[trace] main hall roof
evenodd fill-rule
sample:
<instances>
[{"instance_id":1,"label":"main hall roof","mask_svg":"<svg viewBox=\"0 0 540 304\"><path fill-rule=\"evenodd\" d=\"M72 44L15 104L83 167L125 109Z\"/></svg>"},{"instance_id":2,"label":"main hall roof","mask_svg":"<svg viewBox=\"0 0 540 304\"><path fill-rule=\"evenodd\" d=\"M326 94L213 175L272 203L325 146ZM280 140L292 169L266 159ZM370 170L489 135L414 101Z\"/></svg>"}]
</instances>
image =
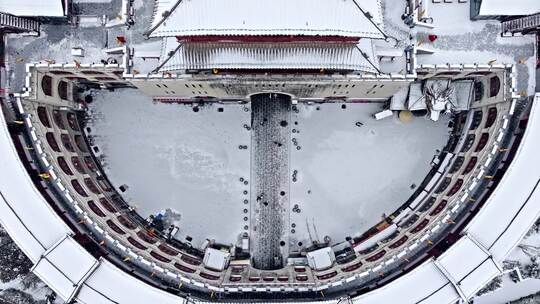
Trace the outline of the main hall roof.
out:
<instances>
[{"instance_id":1,"label":"main hall roof","mask_svg":"<svg viewBox=\"0 0 540 304\"><path fill-rule=\"evenodd\" d=\"M380 0L273 0L269 1L261 0L155 0L154 16L151 27L146 34L151 37L196 36L207 35L291 35L314 36L336 36L381 39L385 38L382 29L382 16L380 4Z\"/></svg>"}]
</instances>

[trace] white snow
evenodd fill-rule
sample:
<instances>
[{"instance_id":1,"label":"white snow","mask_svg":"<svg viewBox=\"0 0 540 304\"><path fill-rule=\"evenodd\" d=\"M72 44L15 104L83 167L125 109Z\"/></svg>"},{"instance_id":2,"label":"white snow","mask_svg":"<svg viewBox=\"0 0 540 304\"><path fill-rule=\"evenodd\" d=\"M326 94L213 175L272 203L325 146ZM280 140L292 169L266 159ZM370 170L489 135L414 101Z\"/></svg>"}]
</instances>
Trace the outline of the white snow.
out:
<instances>
[{"instance_id":1,"label":"white snow","mask_svg":"<svg viewBox=\"0 0 540 304\"><path fill-rule=\"evenodd\" d=\"M418 64L458 64L465 63L463 58L467 58L467 63L489 64L487 63L492 62L499 64L515 64L518 66L522 66L526 67L528 74L527 83L523 85L528 89L526 93L530 95L534 93L536 84L534 76L536 72L535 63L536 61L533 55L522 63L518 63L511 56L490 51L468 50L440 50L431 48L436 52L431 55L418 55Z\"/></svg>"},{"instance_id":2,"label":"white snow","mask_svg":"<svg viewBox=\"0 0 540 304\"><path fill-rule=\"evenodd\" d=\"M19 51L32 44L38 44L39 46L32 50L28 57L22 56L16 56L15 59L20 60L23 64L27 63L42 62L45 60L50 60L56 63L73 63L74 60L79 60L84 63L99 63L99 60L108 57L102 45L97 45L93 43L76 36L70 37L66 36L59 40L52 43L48 41L48 32L42 32L39 38L31 37L19 37L9 40L8 49L17 50L9 54L19 54ZM85 54L85 58L74 56L68 50L73 48L82 48ZM47 45L47 47L43 47L43 45Z\"/></svg>"},{"instance_id":3,"label":"white snow","mask_svg":"<svg viewBox=\"0 0 540 304\"><path fill-rule=\"evenodd\" d=\"M506 275L503 279L503 283L501 288L494 291L490 293L485 294L479 297L474 298L474 304L499 304L508 303L509 301L516 300L522 297L539 292L540 290L540 279L528 279L517 283L513 283Z\"/></svg>"},{"instance_id":4,"label":"white snow","mask_svg":"<svg viewBox=\"0 0 540 304\"><path fill-rule=\"evenodd\" d=\"M244 200L250 198L242 192L249 191L250 161L249 150L240 150L237 146L250 144L250 133L242 126L250 121L249 105L214 105L202 107L198 113L193 112L191 106L180 105L154 104L150 98L136 92L123 90L99 95L91 106L95 119L90 125L95 141L105 156L105 170L115 186L126 184L130 187L124 195L143 217L170 208L181 214L179 238L190 235L198 245L208 237L219 242L235 243L243 228ZM291 135L298 140L301 151L294 146L291 155L291 170L298 170L298 182L291 182L291 206L299 203L300 213L291 212L291 223L296 224L295 233L290 235L290 243L294 248L299 241L308 244L310 240L322 240L327 234L335 241L342 241L346 236L360 234L380 220L383 213L389 214L406 201L413 192L411 184L419 185L429 170L432 157L447 142L447 118L435 123L423 118L415 118L410 124L402 124L394 118L376 121L371 115L380 110L381 104L347 104L347 110L341 109L341 104L304 105L298 105L299 114L293 114L293 120L299 123L291 127L300 132ZM248 181L248 186L240 181L241 176ZM381 153L390 153L385 159L380 157ZM362 128L354 125L358 121L363 122ZM218 107L224 107L223 113L216 112Z\"/></svg>"},{"instance_id":5,"label":"white snow","mask_svg":"<svg viewBox=\"0 0 540 304\"><path fill-rule=\"evenodd\" d=\"M70 281L66 276L62 274L62 270L57 268L55 264L45 259L42 259L33 270L36 275L44 282L56 293L63 299L68 299L74 291L76 287L75 283Z\"/></svg>"},{"instance_id":6,"label":"white snow","mask_svg":"<svg viewBox=\"0 0 540 304\"><path fill-rule=\"evenodd\" d=\"M146 0L134 0L132 6L137 10L141 8L144 4L144 1Z\"/></svg>"},{"instance_id":7,"label":"white snow","mask_svg":"<svg viewBox=\"0 0 540 304\"><path fill-rule=\"evenodd\" d=\"M17 279L15 279L8 282L0 282L0 291L3 290L5 290L11 288L17 288L21 287L21 279L19 278Z\"/></svg>"},{"instance_id":8,"label":"white snow","mask_svg":"<svg viewBox=\"0 0 540 304\"><path fill-rule=\"evenodd\" d=\"M238 149L238 145L250 143L250 134L241 126L249 123L249 105L224 105L224 113L217 112L218 105L204 107L196 114L188 106L152 104L151 99L135 91L117 91L113 93L103 91L91 107L99 116L92 126L98 144L106 156L106 170L116 187L125 183L130 187L125 195L143 216L172 208L181 214L179 239L191 235L198 244L208 237L223 242L235 243L243 225L244 191L249 191L249 186L239 182L240 176L250 181L249 151ZM298 182L291 184L291 205L298 203L302 213L291 213L291 223L296 223L296 233L291 235L291 241L321 240L327 235L337 242L345 236L358 234L376 223L382 214L391 212L404 202L413 191L409 186L413 183L418 185L429 169L432 154L447 141L446 119L435 123L418 117L406 126L391 118L380 121L373 120L370 115L381 110L380 105L368 104L348 105L345 111L336 104L324 104L317 112L314 106L299 105L300 114L296 116L300 133L293 133L302 149L291 151L291 170L298 170ZM429 46L436 54L419 56L419 63L441 64L448 63L486 63L494 60L498 63L512 63L528 73L527 88L530 94L534 89L535 55L517 59L514 51L502 50L506 46L518 48L533 46L534 37L502 38L494 31L485 39L494 42L489 47L476 45L477 35L487 27L501 28L497 21L469 21L469 3L446 3L434 4L430 3L429 15L434 18L435 29L429 32L451 40L454 44L440 45L439 41ZM538 177L536 132L527 142L513 166L489 202L469 228L500 260L505 256L536 215L540 198L540 191L530 196L531 202L522 210L517 208L530 188L530 181ZM0 176L0 189L8 198L0 200L0 214L10 233L17 235L17 241L35 261L43 250L13 215L17 213L37 239L51 246L53 239L67 230L50 211L31 185L17 160L4 129L0 139L0 149L7 158L0 160L0 166L13 174ZM457 297L456 291L430 261L390 284L354 300L363 303L395 302L396 293L409 300L439 303ZM180 302L173 296L149 287L105 262L80 291L81 303L101 303L107 300L95 290L118 302L146 303L148 298L163 297L168 304ZM74 60L66 50L78 46L87 47L87 57L97 61L104 56L99 46L74 36L62 38L44 48L39 48L23 61L54 59L59 63ZM475 303L502 303L540 290L540 280L528 280L479 298ZM440 261L453 276L461 278L466 270L478 263L483 254L476 249L464 249L458 245L451 248L461 252ZM490 263L488 268L477 268L462 286L468 295L496 269ZM403 24L398 18L403 9L401 4L389 6L389 14L396 16L396 25L388 30L393 34L402 34ZM27 43L29 38L21 38L18 43L14 40L10 47L17 49ZM26 202L9 211L6 205L12 201ZM47 43L45 33L33 43ZM497 4L497 9L502 9L501 0L483 1ZM105 2L111 0L78 0L78 2ZM521 0L533 5L540 5L536 0ZM142 0L135 0L135 7L142 7ZM353 124L358 121L364 123L360 128ZM530 130L538 129L535 121ZM13 1L3 0L0 6ZM513 13L506 8L502 13Z\"/></svg>"},{"instance_id":9,"label":"white snow","mask_svg":"<svg viewBox=\"0 0 540 304\"><path fill-rule=\"evenodd\" d=\"M539 110L540 94L537 94L529 118L529 122L522 142L511 165L486 203L491 208L483 208L465 229L490 250L494 257L501 260L506 257L519 241L538 216L537 211L540 205L540 192L537 187L540 176L540 139L540 114Z\"/></svg>"},{"instance_id":10,"label":"white snow","mask_svg":"<svg viewBox=\"0 0 540 304\"><path fill-rule=\"evenodd\" d=\"M134 53L134 57L149 58L147 57L154 58L159 58L162 51L161 49L162 43L161 41L157 40L155 41L154 41L133 45ZM171 50L167 50L167 52L169 51Z\"/></svg>"},{"instance_id":11,"label":"white snow","mask_svg":"<svg viewBox=\"0 0 540 304\"><path fill-rule=\"evenodd\" d=\"M3 155L0 159L0 204L1 224L11 236L16 236L15 242L34 263L47 248L53 245L62 237L71 231L54 212L34 185L20 159L9 134L3 112L0 107L0 155Z\"/></svg>"},{"instance_id":12,"label":"white snow","mask_svg":"<svg viewBox=\"0 0 540 304\"><path fill-rule=\"evenodd\" d=\"M174 104L153 104L151 98L133 90L119 90L113 93L102 92L91 106L96 118L91 124L96 142L106 157L105 171L116 187L126 184L130 187L124 195L143 217L171 208L181 214L179 239L188 235L194 238L194 244L200 244L207 238L215 238L218 242L234 243L242 230L244 213L244 200L250 197L242 193L250 188L238 180L242 177L250 182L250 161L249 150L240 150L238 145L249 145L251 133L242 126L250 122L249 106L239 105L210 105L202 107L196 114L190 106ZM218 113L218 107L224 107L224 112Z\"/></svg>"},{"instance_id":13,"label":"white snow","mask_svg":"<svg viewBox=\"0 0 540 304\"><path fill-rule=\"evenodd\" d=\"M466 277L459 282L461 289L467 298L471 298L484 286L500 273L499 270L495 264L491 259L488 259L483 262L479 264L474 268L470 270L472 271ZM462 255L466 257L466 254Z\"/></svg>"},{"instance_id":14,"label":"white snow","mask_svg":"<svg viewBox=\"0 0 540 304\"><path fill-rule=\"evenodd\" d=\"M452 278L459 282L471 272L480 264L487 259L491 262L487 254L472 241L469 238L465 237L461 239L439 258L439 263L448 271Z\"/></svg>"},{"instance_id":15,"label":"white snow","mask_svg":"<svg viewBox=\"0 0 540 304\"><path fill-rule=\"evenodd\" d=\"M436 52L431 55L422 55L418 56L419 64L455 64L464 63L462 58L467 58L467 63L471 63L486 64L491 61L494 61L499 64L512 63L514 60L509 56L496 53L488 51L466 50L441 50L432 48Z\"/></svg>"},{"instance_id":16,"label":"white snow","mask_svg":"<svg viewBox=\"0 0 540 304\"><path fill-rule=\"evenodd\" d=\"M18 278L5 283L0 282L0 296L3 291L10 289L14 289L19 290L25 292L29 294L36 300L44 300L51 291L44 282L38 282L35 286L31 286L27 287L23 282L24 278ZM32 276L32 273L27 275ZM59 301L54 303L60 303Z\"/></svg>"},{"instance_id":17,"label":"white snow","mask_svg":"<svg viewBox=\"0 0 540 304\"><path fill-rule=\"evenodd\" d=\"M333 0L319 1L315 6L311 0L284 0L262 1L240 0L219 1L211 0L183 1L166 17L165 22L158 24L163 18L163 12L170 10L174 2L169 0L159 0L156 4L157 8L153 24L156 29L152 32L151 37L163 37L201 35L327 35L334 35L356 37L383 38L382 34L374 23L368 19L357 5L361 6L363 10L369 12L376 23L382 21L379 0L366 0L362 1L344 0Z\"/></svg>"},{"instance_id":18,"label":"white snow","mask_svg":"<svg viewBox=\"0 0 540 304\"><path fill-rule=\"evenodd\" d=\"M55 272L61 273L72 285L78 283L97 262L97 260L92 256L75 240L71 237L67 237L52 248L48 249L48 251L40 261L39 260L35 267L35 273L40 274L46 278L48 277L49 273L41 273L40 270L41 264L46 261L50 262L51 264L55 265Z\"/></svg>"},{"instance_id":19,"label":"white snow","mask_svg":"<svg viewBox=\"0 0 540 304\"><path fill-rule=\"evenodd\" d=\"M381 104L347 104L345 110L341 108L341 104L320 104L310 105L298 104L299 114L293 115L293 121L298 121L298 125L291 126L300 133L292 133L292 137L296 139L301 150L293 146L291 150L291 177L297 169L297 182L291 182L291 206L299 204L300 213L291 213L291 222L296 224L296 233L290 236L293 241L307 243L309 239L323 241L324 236L329 235L335 242L343 241L346 236L360 234L381 220L383 213L389 214L405 202L415 190L410 188L411 184L419 185L430 169L430 162L437 149L442 149L448 138L447 127L448 120L445 116L438 122L432 122L424 118L416 118L408 124L402 124L394 117L376 121L371 115L381 110ZM361 127L355 126L356 122L364 123Z\"/></svg>"},{"instance_id":20,"label":"white snow","mask_svg":"<svg viewBox=\"0 0 540 304\"><path fill-rule=\"evenodd\" d=\"M460 3L456 0L451 3L447 3L443 1L440 3L429 3L429 11L428 15L433 18L433 24L434 28L433 33L439 35L443 34L448 35L456 35L480 31L486 24L490 24L500 26L500 21L494 20L484 20L472 21L470 18L470 3Z\"/></svg>"},{"instance_id":21,"label":"white snow","mask_svg":"<svg viewBox=\"0 0 540 304\"><path fill-rule=\"evenodd\" d=\"M518 80L520 88L527 91L527 95L533 95L535 90L535 71L536 65L535 46L535 35L517 37L501 37L501 23L496 20L482 20L476 21L470 20L470 3L459 3L455 0L451 3L433 3L429 2L429 17L433 17L433 24L434 28L430 30L418 27L411 30L416 46L435 52L431 54L418 54L417 59L418 65L425 64L464 64L471 63L486 64L490 62L500 64L513 64L517 65ZM438 35L438 39L432 43L427 38L428 34ZM512 4L505 7L515 7L519 5ZM534 13L531 8L530 13Z\"/></svg>"},{"instance_id":22,"label":"white snow","mask_svg":"<svg viewBox=\"0 0 540 304\"><path fill-rule=\"evenodd\" d=\"M186 303L186 299L181 297L156 288L147 284L131 275L121 270L106 260L102 260L100 265L90 276L84 283L77 295L77 302L86 304L103 303L119 303L142 304L152 303L169 304L182 304Z\"/></svg>"},{"instance_id":23,"label":"white snow","mask_svg":"<svg viewBox=\"0 0 540 304\"><path fill-rule=\"evenodd\" d=\"M531 262L531 258L520 248L518 247L517 246L507 258L509 260L518 261L523 265L530 264ZM519 245L538 247L540 247L540 233L534 233L531 235L527 236L523 239L521 241Z\"/></svg>"},{"instance_id":24,"label":"white snow","mask_svg":"<svg viewBox=\"0 0 540 304\"><path fill-rule=\"evenodd\" d=\"M439 304L446 303L454 303L456 298L458 298L458 295L454 288L448 280L434 264L431 260L419 266L414 269L414 270L392 282L392 283L352 299L354 304L396 303L396 298L403 299L405 303L435 303ZM454 302L450 302L452 298Z\"/></svg>"}]
</instances>

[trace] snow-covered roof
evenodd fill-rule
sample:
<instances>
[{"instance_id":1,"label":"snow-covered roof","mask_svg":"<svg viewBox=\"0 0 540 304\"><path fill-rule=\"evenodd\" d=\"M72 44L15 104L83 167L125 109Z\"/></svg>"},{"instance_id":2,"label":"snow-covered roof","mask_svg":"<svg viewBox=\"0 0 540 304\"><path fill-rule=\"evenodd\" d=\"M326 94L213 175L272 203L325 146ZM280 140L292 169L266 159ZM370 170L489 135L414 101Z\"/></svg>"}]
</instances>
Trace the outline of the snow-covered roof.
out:
<instances>
[{"instance_id":1,"label":"snow-covered roof","mask_svg":"<svg viewBox=\"0 0 540 304\"><path fill-rule=\"evenodd\" d=\"M517 152L511 165L486 203L489 208L482 209L465 230L473 235L492 252L495 257L502 259L516 246L519 239L515 236L525 233L538 217L540 205L540 94L537 92L529 118L529 122L520 147Z\"/></svg>"},{"instance_id":2,"label":"snow-covered roof","mask_svg":"<svg viewBox=\"0 0 540 304\"><path fill-rule=\"evenodd\" d=\"M438 263L453 281L459 285L459 287L466 297L474 295L480 286L484 285L496 275L501 273L494 261L492 260L487 251L484 251L470 236L466 236L461 239L438 259Z\"/></svg>"},{"instance_id":3,"label":"snow-covered roof","mask_svg":"<svg viewBox=\"0 0 540 304\"><path fill-rule=\"evenodd\" d=\"M496 275L501 273L496 264L483 249L467 236L464 236L436 260L430 260L404 276L383 287L353 299L353 303L369 304L374 303L391 303L398 296L403 299L403 303L419 303L428 304L454 303L461 298L470 298L483 286Z\"/></svg>"},{"instance_id":4,"label":"snow-covered roof","mask_svg":"<svg viewBox=\"0 0 540 304\"><path fill-rule=\"evenodd\" d=\"M313 251L307 253L307 258L309 266L317 270L321 270L329 268L332 266L335 260L335 256L333 251L330 247L326 247Z\"/></svg>"},{"instance_id":5,"label":"snow-covered roof","mask_svg":"<svg viewBox=\"0 0 540 304\"><path fill-rule=\"evenodd\" d=\"M37 275L58 294L64 299L70 299L74 296L79 284L87 275L92 269L98 265L98 261L82 248L73 238L67 236L44 253L41 259L35 264L33 272Z\"/></svg>"},{"instance_id":6,"label":"snow-covered roof","mask_svg":"<svg viewBox=\"0 0 540 304\"><path fill-rule=\"evenodd\" d=\"M40 258L43 251L52 246L71 231L52 210L41 194L35 187L20 159L9 134L3 113L0 106L0 156L0 198L0 221L2 225L11 236L16 235L15 242L34 263Z\"/></svg>"},{"instance_id":7,"label":"snow-covered roof","mask_svg":"<svg viewBox=\"0 0 540 304\"><path fill-rule=\"evenodd\" d=\"M174 38L167 38L163 48L162 61L159 71L173 71L189 69L211 69L215 68L226 69L327 69L356 70L373 73L378 72L374 66L377 62L374 58L373 49L369 40L363 41L360 45L350 44L339 45L335 44L299 43L206 43L177 43ZM359 46L367 43L366 47L361 50ZM171 52L171 45L176 49Z\"/></svg>"},{"instance_id":8,"label":"snow-covered roof","mask_svg":"<svg viewBox=\"0 0 540 304\"><path fill-rule=\"evenodd\" d=\"M172 294L149 285L135 277L125 272L109 262L101 258L99 267L93 271L91 275L87 278L77 294L77 299L78 303L90 304L101 303L118 303L141 304L155 303L166 304L183 304L187 302L186 298Z\"/></svg>"},{"instance_id":9,"label":"snow-covered roof","mask_svg":"<svg viewBox=\"0 0 540 304\"><path fill-rule=\"evenodd\" d=\"M459 297L449 281L439 270L431 260L418 267L406 275L385 286L353 299L353 303L371 304L380 303L395 303L397 298L401 299L406 303L435 303L439 304L446 303L454 303L449 300L451 299L454 301ZM435 301L430 301L430 297L434 297Z\"/></svg>"},{"instance_id":10,"label":"snow-covered roof","mask_svg":"<svg viewBox=\"0 0 540 304\"><path fill-rule=\"evenodd\" d=\"M156 0L152 28L146 33L154 37L217 35L290 35L363 37L383 39L384 35L379 28L382 23L380 0L269 0L265 1L237 0Z\"/></svg>"},{"instance_id":11,"label":"snow-covered roof","mask_svg":"<svg viewBox=\"0 0 540 304\"><path fill-rule=\"evenodd\" d=\"M452 276L457 281L459 281L467 275L469 271L489 257L487 253L481 250L473 241L468 238L463 238L455 244L450 251L446 252L439 258L439 262Z\"/></svg>"},{"instance_id":12,"label":"snow-covered roof","mask_svg":"<svg viewBox=\"0 0 540 304\"><path fill-rule=\"evenodd\" d=\"M0 3L0 12L3 12L19 16L34 16L57 17L64 17L65 13L63 4L64 0L2 0Z\"/></svg>"},{"instance_id":13,"label":"snow-covered roof","mask_svg":"<svg viewBox=\"0 0 540 304\"><path fill-rule=\"evenodd\" d=\"M529 15L534 14L540 12L540 1L536 0L516 0L512 1L504 0L482 0L480 8L479 15L492 16L496 16L501 15L505 16L522 15Z\"/></svg>"},{"instance_id":14,"label":"snow-covered roof","mask_svg":"<svg viewBox=\"0 0 540 304\"><path fill-rule=\"evenodd\" d=\"M205 266L211 269L218 270L220 271L225 269L227 267L229 260L230 256L229 252L219 250L211 248L207 248L204 257L203 262Z\"/></svg>"}]
</instances>

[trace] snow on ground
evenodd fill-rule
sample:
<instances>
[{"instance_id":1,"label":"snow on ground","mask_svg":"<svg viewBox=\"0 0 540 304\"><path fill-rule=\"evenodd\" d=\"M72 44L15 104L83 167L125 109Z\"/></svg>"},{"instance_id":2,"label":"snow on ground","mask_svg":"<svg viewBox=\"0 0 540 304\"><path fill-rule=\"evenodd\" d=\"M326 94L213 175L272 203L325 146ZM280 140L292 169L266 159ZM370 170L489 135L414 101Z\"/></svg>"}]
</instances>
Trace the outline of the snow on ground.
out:
<instances>
[{"instance_id":1,"label":"snow on ground","mask_svg":"<svg viewBox=\"0 0 540 304\"><path fill-rule=\"evenodd\" d=\"M17 92L21 91L24 85L25 69L25 64L47 60L51 60L58 63L73 63L73 60L78 60L84 63L99 63L101 59L108 59L104 51L103 36L98 34L96 28L77 28L77 31L73 31L71 27L67 25L41 25L42 31L40 37L22 37L19 35L9 35L7 45L7 62L10 74L10 88L13 92ZM85 58L71 56L71 49L75 47L83 47L85 51Z\"/></svg>"},{"instance_id":2,"label":"snow on ground","mask_svg":"<svg viewBox=\"0 0 540 304\"><path fill-rule=\"evenodd\" d=\"M391 37L395 38L397 42L391 39L388 42L380 40L376 41L372 41L377 51L387 51L396 48L404 52L405 48L410 45L410 39L409 28L401 19L401 15L405 12L406 1L391 2L392 5L386 5L386 1L381 3L384 19L384 32ZM380 70L384 73L405 73L406 59L404 55L396 57L392 60L378 60Z\"/></svg>"},{"instance_id":3,"label":"snow on ground","mask_svg":"<svg viewBox=\"0 0 540 304\"><path fill-rule=\"evenodd\" d=\"M480 31L487 24L500 24L500 22L496 20L488 20L470 21L470 3L460 3L457 1L450 3L440 2L442 3L433 3L428 0L428 9L427 16L433 18L433 21L432 25L436 27L434 31L437 34L452 35L476 32Z\"/></svg>"},{"instance_id":4,"label":"snow on ground","mask_svg":"<svg viewBox=\"0 0 540 304\"><path fill-rule=\"evenodd\" d=\"M72 63L76 60L82 63L100 63L100 61L112 57L104 52L107 47L105 29L97 27L85 28L76 28L76 31L68 25L41 25L42 32L40 37L22 37L19 35L9 35L7 45L7 63L9 67L10 87L11 91L16 92L21 91L24 85L25 69L25 64L49 60L58 63ZM72 56L71 49L77 47L83 47L85 57L80 57ZM116 56L115 58L120 61L120 57Z\"/></svg>"},{"instance_id":5,"label":"snow on ground","mask_svg":"<svg viewBox=\"0 0 540 304\"><path fill-rule=\"evenodd\" d=\"M36 277L36 281L34 286L24 286L22 278L18 278L14 280L4 283L0 282L0 303L4 303L15 304L20 302L14 302L17 300L12 299L13 295L12 296L8 295L10 290L17 290L21 292L25 293L32 297L34 301L41 303L45 303L45 300L50 293L51 293L51 289ZM9 302L3 302L3 300L11 301ZM27 304L22 302L19 304Z\"/></svg>"},{"instance_id":6,"label":"snow on ground","mask_svg":"<svg viewBox=\"0 0 540 304\"><path fill-rule=\"evenodd\" d=\"M179 238L193 236L195 246L208 237L224 243L235 243L245 224L245 200L249 198L250 176L250 151L238 147L250 144L250 132L243 126L250 123L249 105L207 105L194 112L190 106L180 105L154 104L151 99L132 90L118 90L112 93L100 92L91 107L94 119L90 123L95 141L105 156L104 168L116 188L125 183L130 187L124 195L131 204L135 205L143 217L170 208L181 214ZM381 104L347 104L347 109L342 109L340 104L301 105L291 119L292 136L298 144L291 143L290 170L291 191L289 217L294 233L288 234L292 252L298 249L298 241L308 246L311 240L322 240L327 234L335 241L342 241L346 236L360 234L380 220L383 213L389 214L406 201L413 192L411 184L420 184L430 168L430 162L437 149L441 149L448 139L447 118L436 123L422 118L415 118L410 124L403 124L394 118L376 121L370 116L381 108ZM291 209L298 203L299 213ZM362 122L364 126L356 127L355 122ZM217 111L220 106L225 110L221 113ZM239 179L247 180L247 185Z\"/></svg>"},{"instance_id":7,"label":"snow on ground","mask_svg":"<svg viewBox=\"0 0 540 304\"><path fill-rule=\"evenodd\" d=\"M430 170L430 163L437 149L442 149L448 139L447 118L443 117L439 122L433 122L423 118L415 118L409 124L403 124L396 118L389 118L378 121L374 120L371 115L381 110L381 104L347 104L346 109L342 109L342 104L318 104L310 105L302 104L297 106L299 113L293 115L292 138L299 144L291 149L291 191L290 206L298 204L301 212L291 212L291 225L295 224L295 233L291 235L291 243L303 242L305 245L311 237L323 241L324 236L329 235L334 242L344 241L345 237L361 233L381 220L383 213L389 214L394 211L407 200L414 191L412 184L419 185ZM357 127L355 122L361 122L364 126ZM298 181L294 182L294 173L295 169Z\"/></svg>"},{"instance_id":8,"label":"snow on ground","mask_svg":"<svg viewBox=\"0 0 540 304\"><path fill-rule=\"evenodd\" d=\"M3 290L11 288L19 288L22 286L21 283L22 278L19 278L8 282L2 283L4 282L0 282L0 291Z\"/></svg>"},{"instance_id":9,"label":"snow on ground","mask_svg":"<svg viewBox=\"0 0 540 304\"><path fill-rule=\"evenodd\" d=\"M502 278L503 282L502 287L492 292L488 293L476 298L474 303L486 304L489 303L506 303L540 291L540 279L533 277L517 283L512 282L507 273ZM528 267L535 263L532 258L538 259L538 255L540 247L540 233L535 233L533 229L531 229L531 233L525 236L520 243L510 254L505 261L512 262L517 261L521 270L526 272ZM527 250L526 254L524 250L521 246L525 246ZM522 272L522 276L527 274Z\"/></svg>"},{"instance_id":10,"label":"snow on ground","mask_svg":"<svg viewBox=\"0 0 540 304\"><path fill-rule=\"evenodd\" d=\"M469 3L440 3L434 4L430 1L427 15L433 18L434 29L429 29L418 27L414 29L416 42L421 47L436 51L430 55L418 54L418 64L447 64L476 63L485 64L489 62L517 64L517 84L519 92L524 92L530 95L534 94L535 84L535 70L536 62L535 39L534 35L519 37L501 37L501 25L499 21L493 20L474 21L470 20ZM434 34L439 37L431 44L426 38L427 34Z\"/></svg>"},{"instance_id":11,"label":"snow on ground","mask_svg":"<svg viewBox=\"0 0 540 304\"><path fill-rule=\"evenodd\" d=\"M529 236L527 236L523 239L521 241L519 245L513 250L507 258L507 260L516 261L518 261L524 266L528 264L531 264L531 258L518 246L521 245L526 246L530 246L540 248L540 233L534 233Z\"/></svg>"},{"instance_id":12,"label":"snow on ground","mask_svg":"<svg viewBox=\"0 0 540 304\"><path fill-rule=\"evenodd\" d=\"M404 14L407 3L407 1L392 1L387 3L386 1L382 1L381 5L383 10L384 24L384 30L387 34L399 39L404 39L408 38L409 34L409 28L403 21L400 17Z\"/></svg>"},{"instance_id":13,"label":"snow on ground","mask_svg":"<svg viewBox=\"0 0 540 304\"><path fill-rule=\"evenodd\" d=\"M105 156L105 171L116 187L126 184L130 187L124 196L132 204L138 207L138 212L144 217L171 208L181 214L179 238L183 238L187 235L193 237L194 245L198 245L208 237L224 243L236 243L237 236L243 231L244 199L250 197L242 193L250 189L239 178L250 179L250 159L249 150L239 149L239 145L250 145L250 133L242 126L250 122L249 105L208 105L200 108L199 112L194 112L191 106L181 105L154 104L150 98L134 90L118 90L112 93L100 92L91 107L95 119L90 124L95 141ZM218 113L220 107L225 110Z\"/></svg>"},{"instance_id":14,"label":"snow on ground","mask_svg":"<svg viewBox=\"0 0 540 304\"><path fill-rule=\"evenodd\" d=\"M25 64L47 60L59 63L73 63L75 59L81 63L98 63L111 57L121 62L121 56L106 54L106 49L122 46L116 40L117 36L125 35L129 43L138 43L144 41L142 34L149 24L153 6L153 1L136 0L134 8L141 20L128 30L123 27L119 28L91 27L75 27L70 24L54 24L42 23L41 28L41 33L39 37L11 34L7 35L7 56L6 61L8 66L10 82L9 86L11 91L20 92L24 86ZM101 17L106 16L108 20L114 20L121 15L121 0L78 0L73 3L73 11L74 15ZM80 47L84 49L84 57L71 56L71 48Z\"/></svg>"},{"instance_id":15,"label":"snow on ground","mask_svg":"<svg viewBox=\"0 0 540 304\"><path fill-rule=\"evenodd\" d=\"M503 279L502 287L492 292L483 295L479 297L474 298L474 304L499 304L506 303L537 292L540 290L540 279L529 279L516 283L514 283L505 275Z\"/></svg>"}]
</instances>

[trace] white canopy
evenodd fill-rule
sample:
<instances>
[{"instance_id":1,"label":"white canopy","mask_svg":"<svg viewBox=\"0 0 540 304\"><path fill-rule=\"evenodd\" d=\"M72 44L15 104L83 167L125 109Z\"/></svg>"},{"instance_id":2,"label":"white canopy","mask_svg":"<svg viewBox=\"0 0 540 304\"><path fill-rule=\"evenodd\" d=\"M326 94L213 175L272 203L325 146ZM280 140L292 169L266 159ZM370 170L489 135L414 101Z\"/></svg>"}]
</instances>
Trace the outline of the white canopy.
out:
<instances>
[{"instance_id":1,"label":"white canopy","mask_svg":"<svg viewBox=\"0 0 540 304\"><path fill-rule=\"evenodd\" d=\"M152 27L147 33L152 37L193 36L216 35L292 35L362 37L383 39L384 35L379 28L382 23L382 15L380 7L380 0L273 0L269 1L257 0L156 0L154 17Z\"/></svg>"},{"instance_id":2,"label":"white canopy","mask_svg":"<svg viewBox=\"0 0 540 304\"><path fill-rule=\"evenodd\" d=\"M204 265L209 268L212 269L220 271L224 270L228 265L230 257L230 253L225 251L223 251L211 248L207 248L205 252L205 253L203 261Z\"/></svg>"},{"instance_id":3,"label":"white canopy","mask_svg":"<svg viewBox=\"0 0 540 304\"><path fill-rule=\"evenodd\" d=\"M331 267L335 260L335 255L333 251L330 247L326 247L307 253L308 264L312 268L318 270L323 270Z\"/></svg>"}]
</instances>

